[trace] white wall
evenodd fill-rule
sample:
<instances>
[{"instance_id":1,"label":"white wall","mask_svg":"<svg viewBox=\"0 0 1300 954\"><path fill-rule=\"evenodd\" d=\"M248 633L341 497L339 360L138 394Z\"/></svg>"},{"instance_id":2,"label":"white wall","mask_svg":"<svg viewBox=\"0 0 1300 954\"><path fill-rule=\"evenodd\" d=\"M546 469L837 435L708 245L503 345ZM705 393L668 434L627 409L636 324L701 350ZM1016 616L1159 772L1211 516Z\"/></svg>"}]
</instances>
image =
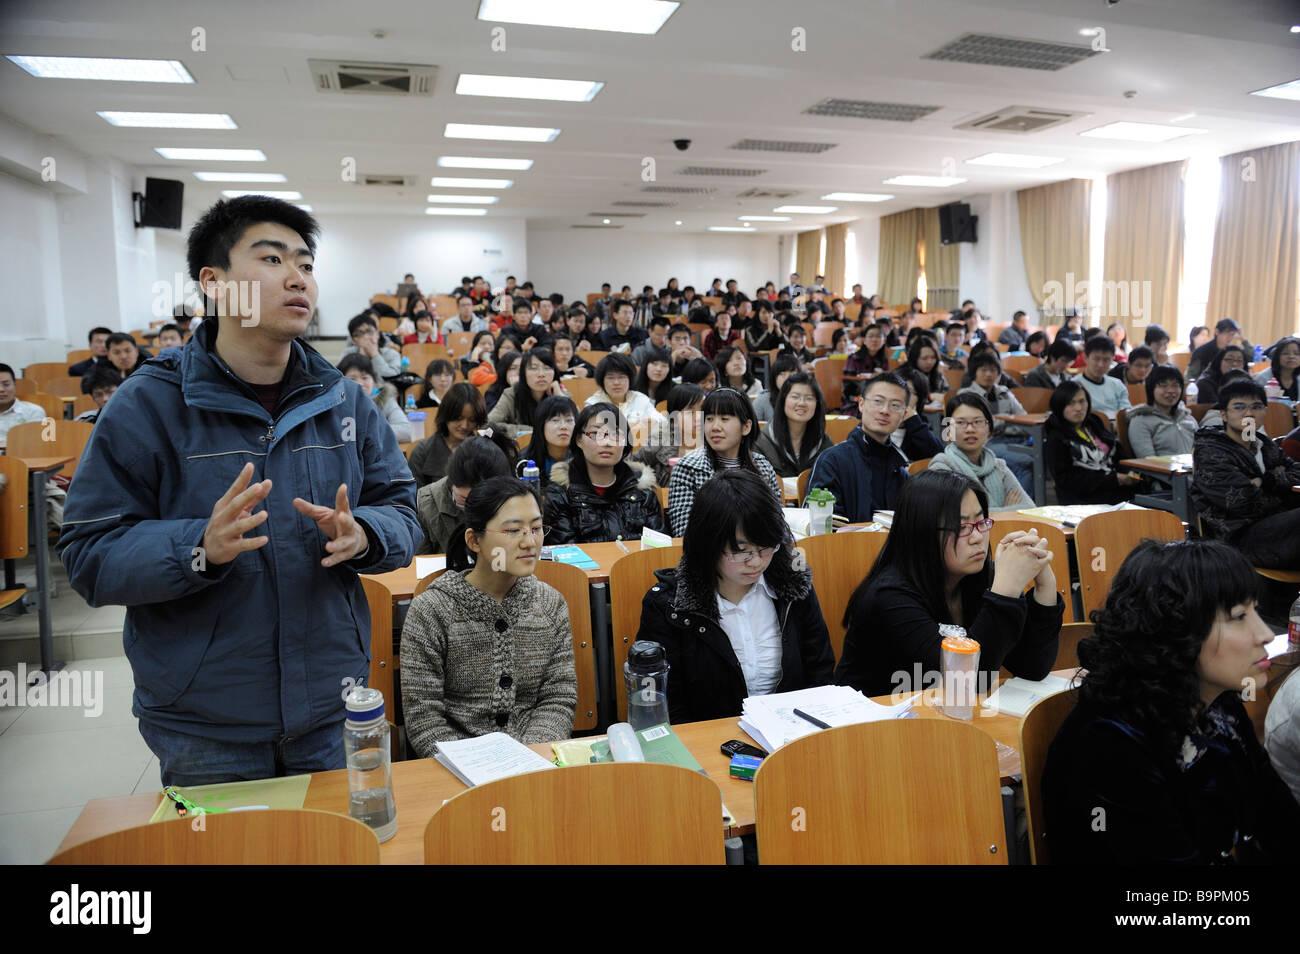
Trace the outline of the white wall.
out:
<instances>
[{"instance_id":1,"label":"white wall","mask_svg":"<svg viewBox=\"0 0 1300 954\"><path fill-rule=\"evenodd\" d=\"M55 195L51 190L5 174L0 174L0 219L8 224L0 232L0 287L5 289L7 303L0 316L0 361L18 367L37 361L62 359L64 350L62 342L65 337L63 291L60 266L58 208ZM47 337L46 329L60 341L52 356L41 350L39 356L22 342L26 339L40 340Z\"/></svg>"},{"instance_id":2,"label":"white wall","mask_svg":"<svg viewBox=\"0 0 1300 954\"><path fill-rule=\"evenodd\" d=\"M960 244L960 300L970 299L976 302L988 322L1008 323L1015 310L1026 310L1033 325L1040 320L1026 279L1020 238L1018 208L1015 190L981 194L964 198L971 206L972 214L978 216L976 244Z\"/></svg>"},{"instance_id":3,"label":"white wall","mask_svg":"<svg viewBox=\"0 0 1300 954\"><path fill-rule=\"evenodd\" d=\"M879 217L860 219L850 223L849 231L853 233L856 247L856 262L846 262L848 292L853 283L861 283L864 296L870 296L878 292L880 221Z\"/></svg>"},{"instance_id":4,"label":"white wall","mask_svg":"<svg viewBox=\"0 0 1300 954\"><path fill-rule=\"evenodd\" d=\"M586 293L599 291L602 282L610 282L616 291L625 283L638 293L645 283L661 288L669 277L677 277L681 287L691 284L702 294L714 277L737 280L740 290L751 297L755 288L769 280L782 284L776 272L778 237L774 232L749 235L730 233L651 233L528 226L528 277L540 293L561 292L567 301L585 297Z\"/></svg>"}]
</instances>

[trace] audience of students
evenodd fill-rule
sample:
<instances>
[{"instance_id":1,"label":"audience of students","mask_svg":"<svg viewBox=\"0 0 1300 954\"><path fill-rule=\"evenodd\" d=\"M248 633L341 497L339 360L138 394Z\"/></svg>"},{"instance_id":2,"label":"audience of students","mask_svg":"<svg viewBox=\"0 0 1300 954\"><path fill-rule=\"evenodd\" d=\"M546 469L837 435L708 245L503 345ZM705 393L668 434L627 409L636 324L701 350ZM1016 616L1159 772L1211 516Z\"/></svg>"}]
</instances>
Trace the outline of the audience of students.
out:
<instances>
[{"instance_id":1,"label":"audience of students","mask_svg":"<svg viewBox=\"0 0 1300 954\"><path fill-rule=\"evenodd\" d=\"M13 368L6 364L0 364L0 447L6 442L9 430L16 425L42 421L46 416L45 410L38 404L19 400L16 396L16 378Z\"/></svg>"},{"instance_id":2,"label":"audience of students","mask_svg":"<svg viewBox=\"0 0 1300 954\"><path fill-rule=\"evenodd\" d=\"M1117 437L1092 410L1089 391L1076 381L1066 381L1054 390L1050 400L1050 413L1044 427L1044 455L1055 485L1058 501L1062 504L1115 504L1132 499L1141 483L1138 475L1116 471L1119 458Z\"/></svg>"},{"instance_id":3,"label":"audience of students","mask_svg":"<svg viewBox=\"0 0 1300 954\"><path fill-rule=\"evenodd\" d=\"M449 388L438 407L434 422L435 430L412 448L409 458L409 466L419 488L435 482L445 475L450 458L459 445L488 424L488 414L483 397L475 386L462 382Z\"/></svg>"},{"instance_id":4,"label":"audience of students","mask_svg":"<svg viewBox=\"0 0 1300 954\"><path fill-rule=\"evenodd\" d=\"M1127 361L1118 363L1108 372L1109 376L1117 379L1126 386L1143 383L1154 365L1154 353L1144 345L1140 345L1132 349Z\"/></svg>"},{"instance_id":5,"label":"audience of students","mask_svg":"<svg viewBox=\"0 0 1300 954\"><path fill-rule=\"evenodd\" d=\"M941 453L931 459L928 470L952 471L978 482L985 492L991 510L1017 510L1036 506L1031 493L1022 486L1005 462L987 446L995 424L993 413L987 401L975 391L962 391L952 397L946 405L944 426L946 443Z\"/></svg>"},{"instance_id":6,"label":"audience of students","mask_svg":"<svg viewBox=\"0 0 1300 954\"><path fill-rule=\"evenodd\" d=\"M1011 323L1001 333L998 338L998 343L1009 346L1011 351L1018 351L1023 349L1029 336L1027 314L1023 311L1015 311Z\"/></svg>"},{"instance_id":7,"label":"audience of students","mask_svg":"<svg viewBox=\"0 0 1300 954\"><path fill-rule=\"evenodd\" d=\"M773 418L760 433L755 443L755 450L767 458L780 478L794 477L811 468L818 456L833 444L825 429L826 406L824 397L813 375L800 371L787 376L776 399Z\"/></svg>"},{"instance_id":8,"label":"audience of students","mask_svg":"<svg viewBox=\"0 0 1300 954\"><path fill-rule=\"evenodd\" d=\"M87 336L89 349L92 353L89 357L68 367L68 376L82 378L95 366L103 367L108 365L107 339L113 333L111 329L102 326L98 326L91 329Z\"/></svg>"},{"instance_id":9,"label":"audience of students","mask_svg":"<svg viewBox=\"0 0 1300 954\"><path fill-rule=\"evenodd\" d=\"M398 401L396 387L386 382L376 382L372 372L373 362L363 353L353 353L343 357L337 369L357 384L366 395L372 399L380 414L389 424L399 444L410 442L412 437L411 424Z\"/></svg>"},{"instance_id":10,"label":"audience of students","mask_svg":"<svg viewBox=\"0 0 1300 954\"><path fill-rule=\"evenodd\" d=\"M632 302L619 300L613 304L613 324L601 332L599 338L601 350L630 354L632 350L647 340L649 336L646 330L633 324L634 308Z\"/></svg>"},{"instance_id":11,"label":"audience of students","mask_svg":"<svg viewBox=\"0 0 1300 954\"><path fill-rule=\"evenodd\" d=\"M508 340L521 351L527 351L534 347L549 347L551 332L545 323L536 319L532 305L528 300L516 297L513 308L511 323L501 328L498 337L499 343Z\"/></svg>"},{"instance_id":12,"label":"audience of students","mask_svg":"<svg viewBox=\"0 0 1300 954\"><path fill-rule=\"evenodd\" d=\"M1239 324L1234 319L1225 317L1216 322L1212 339L1206 329L1199 327L1192 330L1192 351L1186 370L1188 380L1199 378L1202 372L1211 362L1215 355L1230 345L1236 345L1242 348L1244 353L1253 355L1253 347L1243 338ZM1197 344L1198 328L1203 336L1202 343Z\"/></svg>"},{"instance_id":13,"label":"audience of students","mask_svg":"<svg viewBox=\"0 0 1300 954\"><path fill-rule=\"evenodd\" d=\"M873 376L890 370L891 365L884 335L879 326L873 324L866 327L863 333L861 346L846 359L842 380L843 410L847 413L855 413L857 409L857 399L864 391L863 382Z\"/></svg>"},{"instance_id":14,"label":"audience of students","mask_svg":"<svg viewBox=\"0 0 1300 954\"><path fill-rule=\"evenodd\" d=\"M348 324L349 344L343 349L342 356L346 357L356 354L366 358L370 363L372 377L378 381L398 376L402 373L400 349L381 338L377 323L367 312L350 319ZM111 338L109 344L111 358L113 343Z\"/></svg>"},{"instance_id":15,"label":"audience of students","mask_svg":"<svg viewBox=\"0 0 1300 954\"><path fill-rule=\"evenodd\" d=\"M1181 455L1192 453L1198 421L1183 403L1184 385L1182 376L1178 369L1169 365L1157 365L1144 380L1147 398L1147 403L1131 408L1126 414L1128 444L1136 457ZM1137 359L1139 348L1134 350L1130 363Z\"/></svg>"},{"instance_id":16,"label":"audience of students","mask_svg":"<svg viewBox=\"0 0 1300 954\"><path fill-rule=\"evenodd\" d=\"M448 462L445 475L417 490L416 509L425 536L417 551L418 555L445 553L456 528L464 522L465 503L470 491L491 477L512 475L510 459L502 448L490 438L471 436L459 444Z\"/></svg>"}]
</instances>

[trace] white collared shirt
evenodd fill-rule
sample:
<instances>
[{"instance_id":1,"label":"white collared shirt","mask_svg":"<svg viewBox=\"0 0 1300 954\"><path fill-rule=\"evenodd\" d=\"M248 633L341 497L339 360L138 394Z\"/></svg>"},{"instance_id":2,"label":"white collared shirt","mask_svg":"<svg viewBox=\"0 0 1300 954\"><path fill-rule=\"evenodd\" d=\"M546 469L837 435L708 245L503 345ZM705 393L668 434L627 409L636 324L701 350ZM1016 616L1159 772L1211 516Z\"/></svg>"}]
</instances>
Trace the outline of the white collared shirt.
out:
<instances>
[{"instance_id":1,"label":"white collared shirt","mask_svg":"<svg viewBox=\"0 0 1300 954\"><path fill-rule=\"evenodd\" d=\"M39 405L16 398L8 410L0 413L0 447L7 439L8 431L14 426L21 424L42 421L46 416L44 409Z\"/></svg>"},{"instance_id":2,"label":"white collared shirt","mask_svg":"<svg viewBox=\"0 0 1300 954\"><path fill-rule=\"evenodd\" d=\"M752 695L762 695L770 693L780 681L782 673L782 637L774 599L775 595L763 576L736 605L720 595L716 596L721 626L728 637L742 669L748 693Z\"/></svg>"}]
</instances>

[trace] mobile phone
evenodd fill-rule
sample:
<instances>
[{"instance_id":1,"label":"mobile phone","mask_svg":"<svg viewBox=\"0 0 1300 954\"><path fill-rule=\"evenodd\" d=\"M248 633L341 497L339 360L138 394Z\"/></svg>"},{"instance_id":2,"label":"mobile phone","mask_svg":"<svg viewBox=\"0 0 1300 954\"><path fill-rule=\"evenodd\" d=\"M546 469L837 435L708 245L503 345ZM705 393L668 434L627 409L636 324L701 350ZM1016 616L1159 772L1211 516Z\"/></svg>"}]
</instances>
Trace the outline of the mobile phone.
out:
<instances>
[{"instance_id":1,"label":"mobile phone","mask_svg":"<svg viewBox=\"0 0 1300 954\"><path fill-rule=\"evenodd\" d=\"M750 756L761 759L765 758L767 753L761 749L738 740L730 740L721 745L720 749L723 755L729 759L737 754Z\"/></svg>"}]
</instances>

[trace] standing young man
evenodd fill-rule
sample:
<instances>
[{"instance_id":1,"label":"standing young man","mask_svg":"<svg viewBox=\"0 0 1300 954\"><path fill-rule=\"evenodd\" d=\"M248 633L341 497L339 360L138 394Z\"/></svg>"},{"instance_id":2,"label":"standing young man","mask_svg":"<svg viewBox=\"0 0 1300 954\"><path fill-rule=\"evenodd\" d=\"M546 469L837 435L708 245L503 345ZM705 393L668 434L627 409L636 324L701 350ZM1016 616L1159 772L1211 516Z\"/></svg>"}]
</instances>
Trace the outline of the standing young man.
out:
<instances>
[{"instance_id":1,"label":"standing young man","mask_svg":"<svg viewBox=\"0 0 1300 954\"><path fill-rule=\"evenodd\" d=\"M163 784L194 785L343 768L344 692L368 675L369 614L358 576L408 566L422 533L415 511L415 482L390 428L372 401L300 338L318 300L313 261L318 226L311 215L289 203L257 195L218 202L196 223L188 238L189 272L204 290L209 315L184 348L150 360L128 379L113 398L115 412L99 420L82 459L57 548L74 589L92 605L126 605L124 641L135 679L134 711L144 739L159 759Z\"/></svg>"}]
</instances>

